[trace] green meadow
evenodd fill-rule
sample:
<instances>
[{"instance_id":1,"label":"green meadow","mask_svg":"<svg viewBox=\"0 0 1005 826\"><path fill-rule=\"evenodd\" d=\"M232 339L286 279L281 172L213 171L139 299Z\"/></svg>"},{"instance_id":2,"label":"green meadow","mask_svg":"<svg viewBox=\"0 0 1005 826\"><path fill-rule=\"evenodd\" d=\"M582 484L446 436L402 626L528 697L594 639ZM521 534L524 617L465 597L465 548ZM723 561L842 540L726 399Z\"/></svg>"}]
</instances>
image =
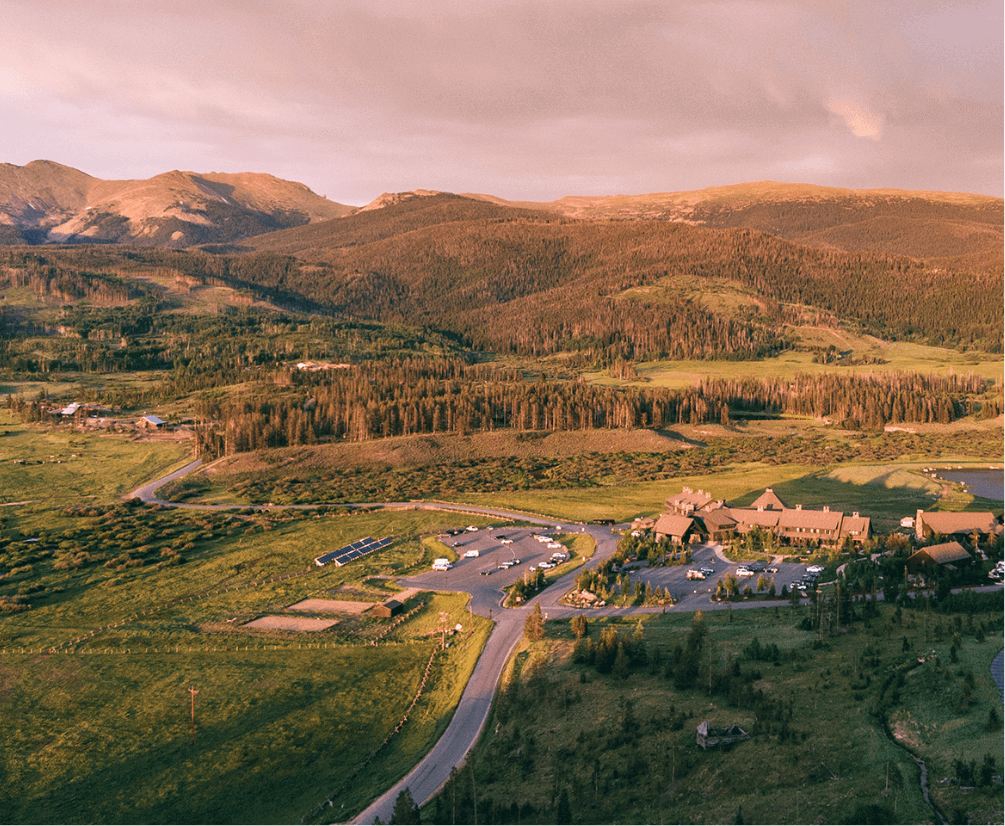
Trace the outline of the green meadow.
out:
<instances>
[{"instance_id":1,"label":"green meadow","mask_svg":"<svg viewBox=\"0 0 1005 826\"><path fill-rule=\"evenodd\" d=\"M428 564L422 538L456 523L449 515L423 512L316 514L186 512L160 508L120 506L89 510L46 523L36 511L8 516L6 538L27 530L37 542L6 541L0 551L8 574L0 580L2 604L31 606L3 617L0 634L0 737L7 746L0 757L0 808L7 822L270 822L299 820L330 798L335 806L314 819L348 817L412 767L444 730L488 635L490 622L468 614L466 595L413 594L404 605L411 616L399 625L364 614L290 611L289 606L307 597L374 603L398 593L390 578ZM313 565L314 556L366 535L395 537L391 547L343 567ZM251 629L244 624L261 616L334 619L332 628L318 632ZM447 626L463 625L449 649L435 655L429 681L402 730L381 747L412 703L439 638L445 612ZM197 689L195 739L192 744L190 687ZM108 536L114 537L114 550L103 550Z\"/></svg>"},{"instance_id":2,"label":"green meadow","mask_svg":"<svg viewBox=\"0 0 1005 826\"><path fill-rule=\"evenodd\" d=\"M120 497L149 479L154 479L192 460L189 442L136 441L119 434L92 433L22 423L7 410L0 411L0 504L27 500L50 507L59 507L83 501L108 502Z\"/></svg>"},{"instance_id":3,"label":"green meadow","mask_svg":"<svg viewBox=\"0 0 1005 826\"><path fill-rule=\"evenodd\" d=\"M463 501L531 512L555 518L583 521L608 518L624 523L639 515L654 516L662 512L664 499L685 486L705 490L715 497L741 506L748 505L770 486L790 507L801 503L808 508L829 507L849 513L857 511L874 520L873 530L886 531L895 529L903 516L913 516L916 510L939 507L942 486L920 471L918 463L871 465L844 465L831 469L821 469L803 465L768 465L753 463L728 467L720 472L599 489L555 490L464 495ZM996 504L976 498L951 485L953 507L944 509L992 509Z\"/></svg>"},{"instance_id":4,"label":"green meadow","mask_svg":"<svg viewBox=\"0 0 1005 826\"><path fill-rule=\"evenodd\" d=\"M587 372L583 377L594 383L618 386L628 384L655 386L677 389L691 387L703 379L794 378L797 374L848 373L857 374L911 372L940 375L972 373L994 382L1002 382L1003 372L1001 359L991 354L974 352L964 353L955 350L908 342L887 342L870 336L826 328L799 327L789 330L798 340L800 347L759 361L664 361L639 363L636 367L639 379L629 381L612 378L609 373ZM845 359L848 363L826 364L814 362L815 350L825 350L830 347L848 354Z\"/></svg>"}]
</instances>

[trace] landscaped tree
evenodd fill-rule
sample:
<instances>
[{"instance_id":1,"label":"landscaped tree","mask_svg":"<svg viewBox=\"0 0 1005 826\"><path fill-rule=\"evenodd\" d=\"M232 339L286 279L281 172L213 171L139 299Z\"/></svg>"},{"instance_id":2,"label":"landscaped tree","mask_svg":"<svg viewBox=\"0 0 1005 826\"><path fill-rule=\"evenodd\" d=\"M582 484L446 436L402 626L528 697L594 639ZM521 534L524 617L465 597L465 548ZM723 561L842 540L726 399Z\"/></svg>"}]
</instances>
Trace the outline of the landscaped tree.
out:
<instances>
[{"instance_id":1,"label":"landscaped tree","mask_svg":"<svg viewBox=\"0 0 1005 826\"><path fill-rule=\"evenodd\" d=\"M525 621L524 632L527 637L530 641L538 641L543 639L545 629L543 616L541 611L540 602L536 603L532 612Z\"/></svg>"},{"instance_id":2,"label":"landscaped tree","mask_svg":"<svg viewBox=\"0 0 1005 826\"><path fill-rule=\"evenodd\" d=\"M571 620L571 627L577 641L588 634L588 623L584 614L576 614Z\"/></svg>"}]
</instances>

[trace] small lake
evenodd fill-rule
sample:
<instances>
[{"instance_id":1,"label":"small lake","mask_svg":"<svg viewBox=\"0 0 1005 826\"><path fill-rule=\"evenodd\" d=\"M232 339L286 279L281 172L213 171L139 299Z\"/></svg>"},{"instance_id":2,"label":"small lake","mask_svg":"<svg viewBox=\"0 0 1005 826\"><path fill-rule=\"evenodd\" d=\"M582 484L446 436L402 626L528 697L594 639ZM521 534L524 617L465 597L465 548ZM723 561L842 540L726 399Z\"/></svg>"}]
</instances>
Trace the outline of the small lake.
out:
<instances>
[{"instance_id":1,"label":"small lake","mask_svg":"<svg viewBox=\"0 0 1005 826\"><path fill-rule=\"evenodd\" d=\"M1005 499L1005 470L984 469L943 470L938 468L937 472L938 478L965 484L972 494L1001 502Z\"/></svg>"}]
</instances>

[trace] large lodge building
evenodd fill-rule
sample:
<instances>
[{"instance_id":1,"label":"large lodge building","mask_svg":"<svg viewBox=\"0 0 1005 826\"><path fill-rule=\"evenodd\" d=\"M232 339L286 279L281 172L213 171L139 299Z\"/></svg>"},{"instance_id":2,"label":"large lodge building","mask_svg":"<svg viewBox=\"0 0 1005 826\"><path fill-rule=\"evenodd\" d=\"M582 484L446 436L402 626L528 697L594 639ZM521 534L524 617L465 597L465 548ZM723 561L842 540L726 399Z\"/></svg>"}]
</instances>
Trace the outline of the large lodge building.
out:
<instances>
[{"instance_id":1,"label":"large lodge building","mask_svg":"<svg viewBox=\"0 0 1005 826\"><path fill-rule=\"evenodd\" d=\"M790 508L770 487L748 507L728 507L723 500L714 500L710 493L685 487L680 494L665 499L665 511L655 522L653 529L657 539L667 538L677 544L700 540L722 541L732 536L743 535L756 528L774 535L782 544L832 548L861 543L871 536L871 520L854 511L850 516L825 506L820 510L805 509L800 504ZM901 524L914 526L919 541L951 537L969 538L975 536L982 538L1005 530L992 512L929 512L918 510L914 519L907 519Z\"/></svg>"},{"instance_id":2,"label":"large lodge building","mask_svg":"<svg viewBox=\"0 0 1005 826\"><path fill-rule=\"evenodd\" d=\"M850 516L825 506L822 510L804 509L801 504L791 508L769 488L747 508L727 507L723 500L714 500L708 492L685 487L681 493L665 499L665 511L655 523L654 529L657 539L667 537L676 543L688 542L692 537L717 541L732 535L743 535L756 528L775 535L781 542L792 545L808 545L824 547L840 547L848 541L859 544L871 536L871 520L855 512Z\"/></svg>"}]
</instances>

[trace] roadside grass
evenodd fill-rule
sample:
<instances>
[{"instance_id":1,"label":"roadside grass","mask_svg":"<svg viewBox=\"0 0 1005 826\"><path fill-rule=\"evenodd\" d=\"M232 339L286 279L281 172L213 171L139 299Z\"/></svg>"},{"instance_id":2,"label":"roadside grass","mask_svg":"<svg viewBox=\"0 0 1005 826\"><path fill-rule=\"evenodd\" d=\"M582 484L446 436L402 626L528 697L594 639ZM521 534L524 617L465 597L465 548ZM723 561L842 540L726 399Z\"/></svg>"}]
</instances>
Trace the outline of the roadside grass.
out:
<instances>
[{"instance_id":1,"label":"roadside grass","mask_svg":"<svg viewBox=\"0 0 1005 826\"><path fill-rule=\"evenodd\" d=\"M266 613L284 613L289 605L309 596L376 601L396 592L390 578L421 561L421 537L457 523L456 515L422 511L360 513L336 517L195 514L155 508L136 508L158 518L141 530L163 532L172 523L201 531L181 564L162 568L151 565L114 570L99 565L54 571L41 546L30 574L0 581L0 597L31 584L33 608L3 618L0 644L0 738L6 746L0 760L0 808L10 822L271 822L298 820L340 785L395 726L414 696L442 625L464 627L435 665L430 683L404 728L356 778L330 814L341 820L411 768L445 728L492 624L468 613L466 595L422 595L409 599L408 608L426 605L379 646L369 645L370 633L385 626L378 618L345 615L326 633L242 630L242 623ZM396 536L392 547L340 568L313 566L314 555L363 536ZM196 748L189 743L190 687L196 687ZM43 650L88 635L59 654L20 654L21 648ZM102 517L78 517L67 522L85 531ZM262 581L302 570L307 575L268 583ZM136 533L123 522L122 536Z\"/></svg>"},{"instance_id":2,"label":"roadside grass","mask_svg":"<svg viewBox=\"0 0 1005 826\"><path fill-rule=\"evenodd\" d=\"M22 423L6 410L0 412L0 442L0 503L26 500L51 506L64 506L83 501L110 502L145 482L191 461L191 446L187 443L134 441L122 435L99 435ZM16 460L23 460L25 464L15 464Z\"/></svg>"},{"instance_id":3,"label":"roadside grass","mask_svg":"<svg viewBox=\"0 0 1005 826\"><path fill-rule=\"evenodd\" d=\"M633 666L625 676L599 674L592 666L575 662L569 621L548 621L545 641L526 645L509 673L507 690L498 698L489 722L470 759L478 789L479 823L494 811L495 822L555 822L559 793L567 793L574 822L734 822L740 812L746 823L862 822L868 807L886 823L938 823L923 799L913 758L887 737L875 713L885 679L925 646L921 615L907 609L902 627L888 606L867 625L859 619L848 632L821 640L799 627L808 607L704 612L707 644L692 688L674 688L673 647L686 641L693 617L688 614L646 615L642 623L649 664ZM695 727L706 718L716 727L738 722L754 736L729 748L701 750L695 743ZM993 787L971 793L970 806L963 811L974 822L1002 822L1001 793ZM460 781L444 790L439 805L449 819L451 802L471 821L470 778L466 769ZM632 635L638 616L615 619L590 619L588 633L595 644L604 628L614 627L623 638ZM764 645L774 642L783 653L778 662L753 660L744 653L755 637ZM899 705L915 714L912 695L905 689ZM1002 646L1000 634L990 635L987 650ZM437 806L435 799L423 811L431 823ZM1000 616L986 615L980 621L1000 625ZM956 712L941 710L940 727ZM986 670L975 677L993 686ZM907 637L911 653L903 652L902 637ZM977 812L987 813L987 819L973 820ZM948 652L948 638L939 643Z\"/></svg>"},{"instance_id":4,"label":"roadside grass","mask_svg":"<svg viewBox=\"0 0 1005 826\"><path fill-rule=\"evenodd\" d=\"M409 633L416 636L431 632L433 640L438 640L442 614L446 613L445 624L450 628L459 623L464 630L446 638L449 646L445 655L438 655L427 687L404 729L390 741L378 760L369 764L320 817L320 822L343 822L350 816L360 811L410 771L438 740L448 725L493 626L493 622L477 615L470 616L467 610L468 597L464 594L436 594Z\"/></svg>"},{"instance_id":5,"label":"roadside grass","mask_svg":"<svg viewBox=\"0 0 1005 826\"><path fill-rule=\"evenodd\" d=\"M434 537L424 537L421 541L423 552L421 562L425 565L431 564L431 561L437 558L446 558L452 563L456 562L460 556L456 552L438 539Z\"/></svg>"}]
</instances>

